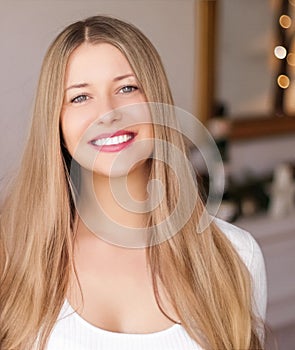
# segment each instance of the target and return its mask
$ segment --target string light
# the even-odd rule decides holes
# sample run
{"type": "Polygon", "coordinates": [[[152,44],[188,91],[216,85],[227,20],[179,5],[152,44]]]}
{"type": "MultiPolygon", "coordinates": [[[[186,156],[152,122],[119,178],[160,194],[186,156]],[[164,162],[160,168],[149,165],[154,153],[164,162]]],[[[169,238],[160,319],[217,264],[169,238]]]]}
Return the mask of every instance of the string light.
{"type": "Polygon", "coordinates": [[[285,15],[281,15],[279,19],[279,24],[280,22],[281,27],[285,29],[290,28],[291,24],[292,26],[292,21],[290,17],[291,16],[285,15]]]}
{"type": "Polygon", "coordinates": [[[287,89],[289,87],[290,83],[290,79],[285,75],[281,75],[277,78],[277,82],[280,87],[284,89],[287,89]]]}
{"type": "Polygon", "coordinates": [[[275,56],[279,59],[283,59],[285,58],[287,54],[287,50],[282,46],[276,46],[274,50],[274,52],[275,56]]]}

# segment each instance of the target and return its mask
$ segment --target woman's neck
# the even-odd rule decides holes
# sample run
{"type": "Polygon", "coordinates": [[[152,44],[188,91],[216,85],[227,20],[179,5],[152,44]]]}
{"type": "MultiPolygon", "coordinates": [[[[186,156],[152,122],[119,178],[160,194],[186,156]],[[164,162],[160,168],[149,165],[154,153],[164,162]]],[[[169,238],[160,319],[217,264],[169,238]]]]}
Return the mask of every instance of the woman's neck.
{"type": "Polygon", "coordinates": [[[126,176],[116,177],[111,178],[82,169],[81,170],[81,184],[79,197],[77,201],[77,207],[79,215],[86,226],[95,234],[107,240],[113,241],[113,243],[128,246],[143,244],[142,240],[146,240],[146,232],[148,213],[148,198],[147,187],[149,176],[149,168],[147,164],[137,168],[126,176]]]}

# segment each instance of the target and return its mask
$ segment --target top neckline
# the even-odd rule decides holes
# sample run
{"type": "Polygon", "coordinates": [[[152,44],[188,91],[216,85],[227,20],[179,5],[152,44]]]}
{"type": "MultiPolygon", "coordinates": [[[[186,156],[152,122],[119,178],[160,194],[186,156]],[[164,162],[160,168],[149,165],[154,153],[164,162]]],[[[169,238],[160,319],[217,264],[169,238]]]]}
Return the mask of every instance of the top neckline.
{"type": "Polygon", "coordinates": [[[127,333],[115,332],[101,328],[98,327],[94,325],[87,321],[75,311],[67,299],[66,298],[64,304],[63,308],[66,312],[66,316],[68,316],[73,315],[79,323],[83,324],[84,326],[93,331],[107,336],[116,337],[150,337],[154,337],[163,336],[172,333],[176,331],[182,327],[181,324],[176,323],[169,327],[165,329],[158,331],[150,333],[127,333]]]}

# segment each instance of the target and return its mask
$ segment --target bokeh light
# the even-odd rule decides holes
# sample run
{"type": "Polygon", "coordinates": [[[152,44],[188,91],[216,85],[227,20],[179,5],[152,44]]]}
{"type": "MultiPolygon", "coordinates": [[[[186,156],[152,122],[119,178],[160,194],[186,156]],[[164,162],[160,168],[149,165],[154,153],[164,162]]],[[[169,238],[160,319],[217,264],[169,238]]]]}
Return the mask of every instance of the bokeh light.
{"type": "Polygon", "coordinates": [[[282,46],[276,46],[274,50],[274,52],[275,56],[279,59],[283,59],[285,58],[287,54],[287,50],[282,46]]]}
{"type": "Polygon", "coordinates": [[[290,79],[285,75],[281,75],[277,78],[277,82],[280,87],[284,89],[287,89],[289,87],[290,83],[290,79]]]}
{"type": "Polygon", "coordinates": [[[279,22],[282,28],[286,28],[284,29],[290,28],[291,24],[292,26],[292,21],[290,17],[291,16],[286,15],[282,15],[281,17],[280,15],[279,22]]]}

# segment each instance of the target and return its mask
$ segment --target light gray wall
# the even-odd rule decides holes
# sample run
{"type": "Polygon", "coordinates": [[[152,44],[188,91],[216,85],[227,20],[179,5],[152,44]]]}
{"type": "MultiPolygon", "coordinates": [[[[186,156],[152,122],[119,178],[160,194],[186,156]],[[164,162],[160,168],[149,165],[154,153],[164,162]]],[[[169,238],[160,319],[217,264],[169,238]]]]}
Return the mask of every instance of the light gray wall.
{"type": "Polygon", "coordinates": [[[106,1],[96,0],[41,0],[37,1],[27,0],[1,0],[0,23],[0,41],[1,53],[0,57],[1,77],[0,94],[1,98],[0,109],[0,127],[1,131],[0,144],[0,179],[5,175],[11,173],[18,164],[27,132],[33,104],[35,90],[42,59],[49,44],[58,33],[67,25],[74,21],[96,14],[105,14],[112,15],[131,22],[140,28],[151,40],[158,50],[163,60],[177,105],[193,113],[193,83],[194,61],[194,0],[110,0],[106,1]]]}
{"type": "Polygon", "coordinates": [[[275,42],[274,38],[276,30],[274,18],[275,13],[269,0],[218,0],[219,17],[218,26],[218,39],[219,43],[217,51],[217,90],[216,92],[217,98],[226,104],[228,108],[228,113],[233,117],[237,118],[244,115],[258,115],[263,114],[270,115],[272,108],[272,103],[275,76],[273,71],[274,65],[273,47],[275,42]]]}

